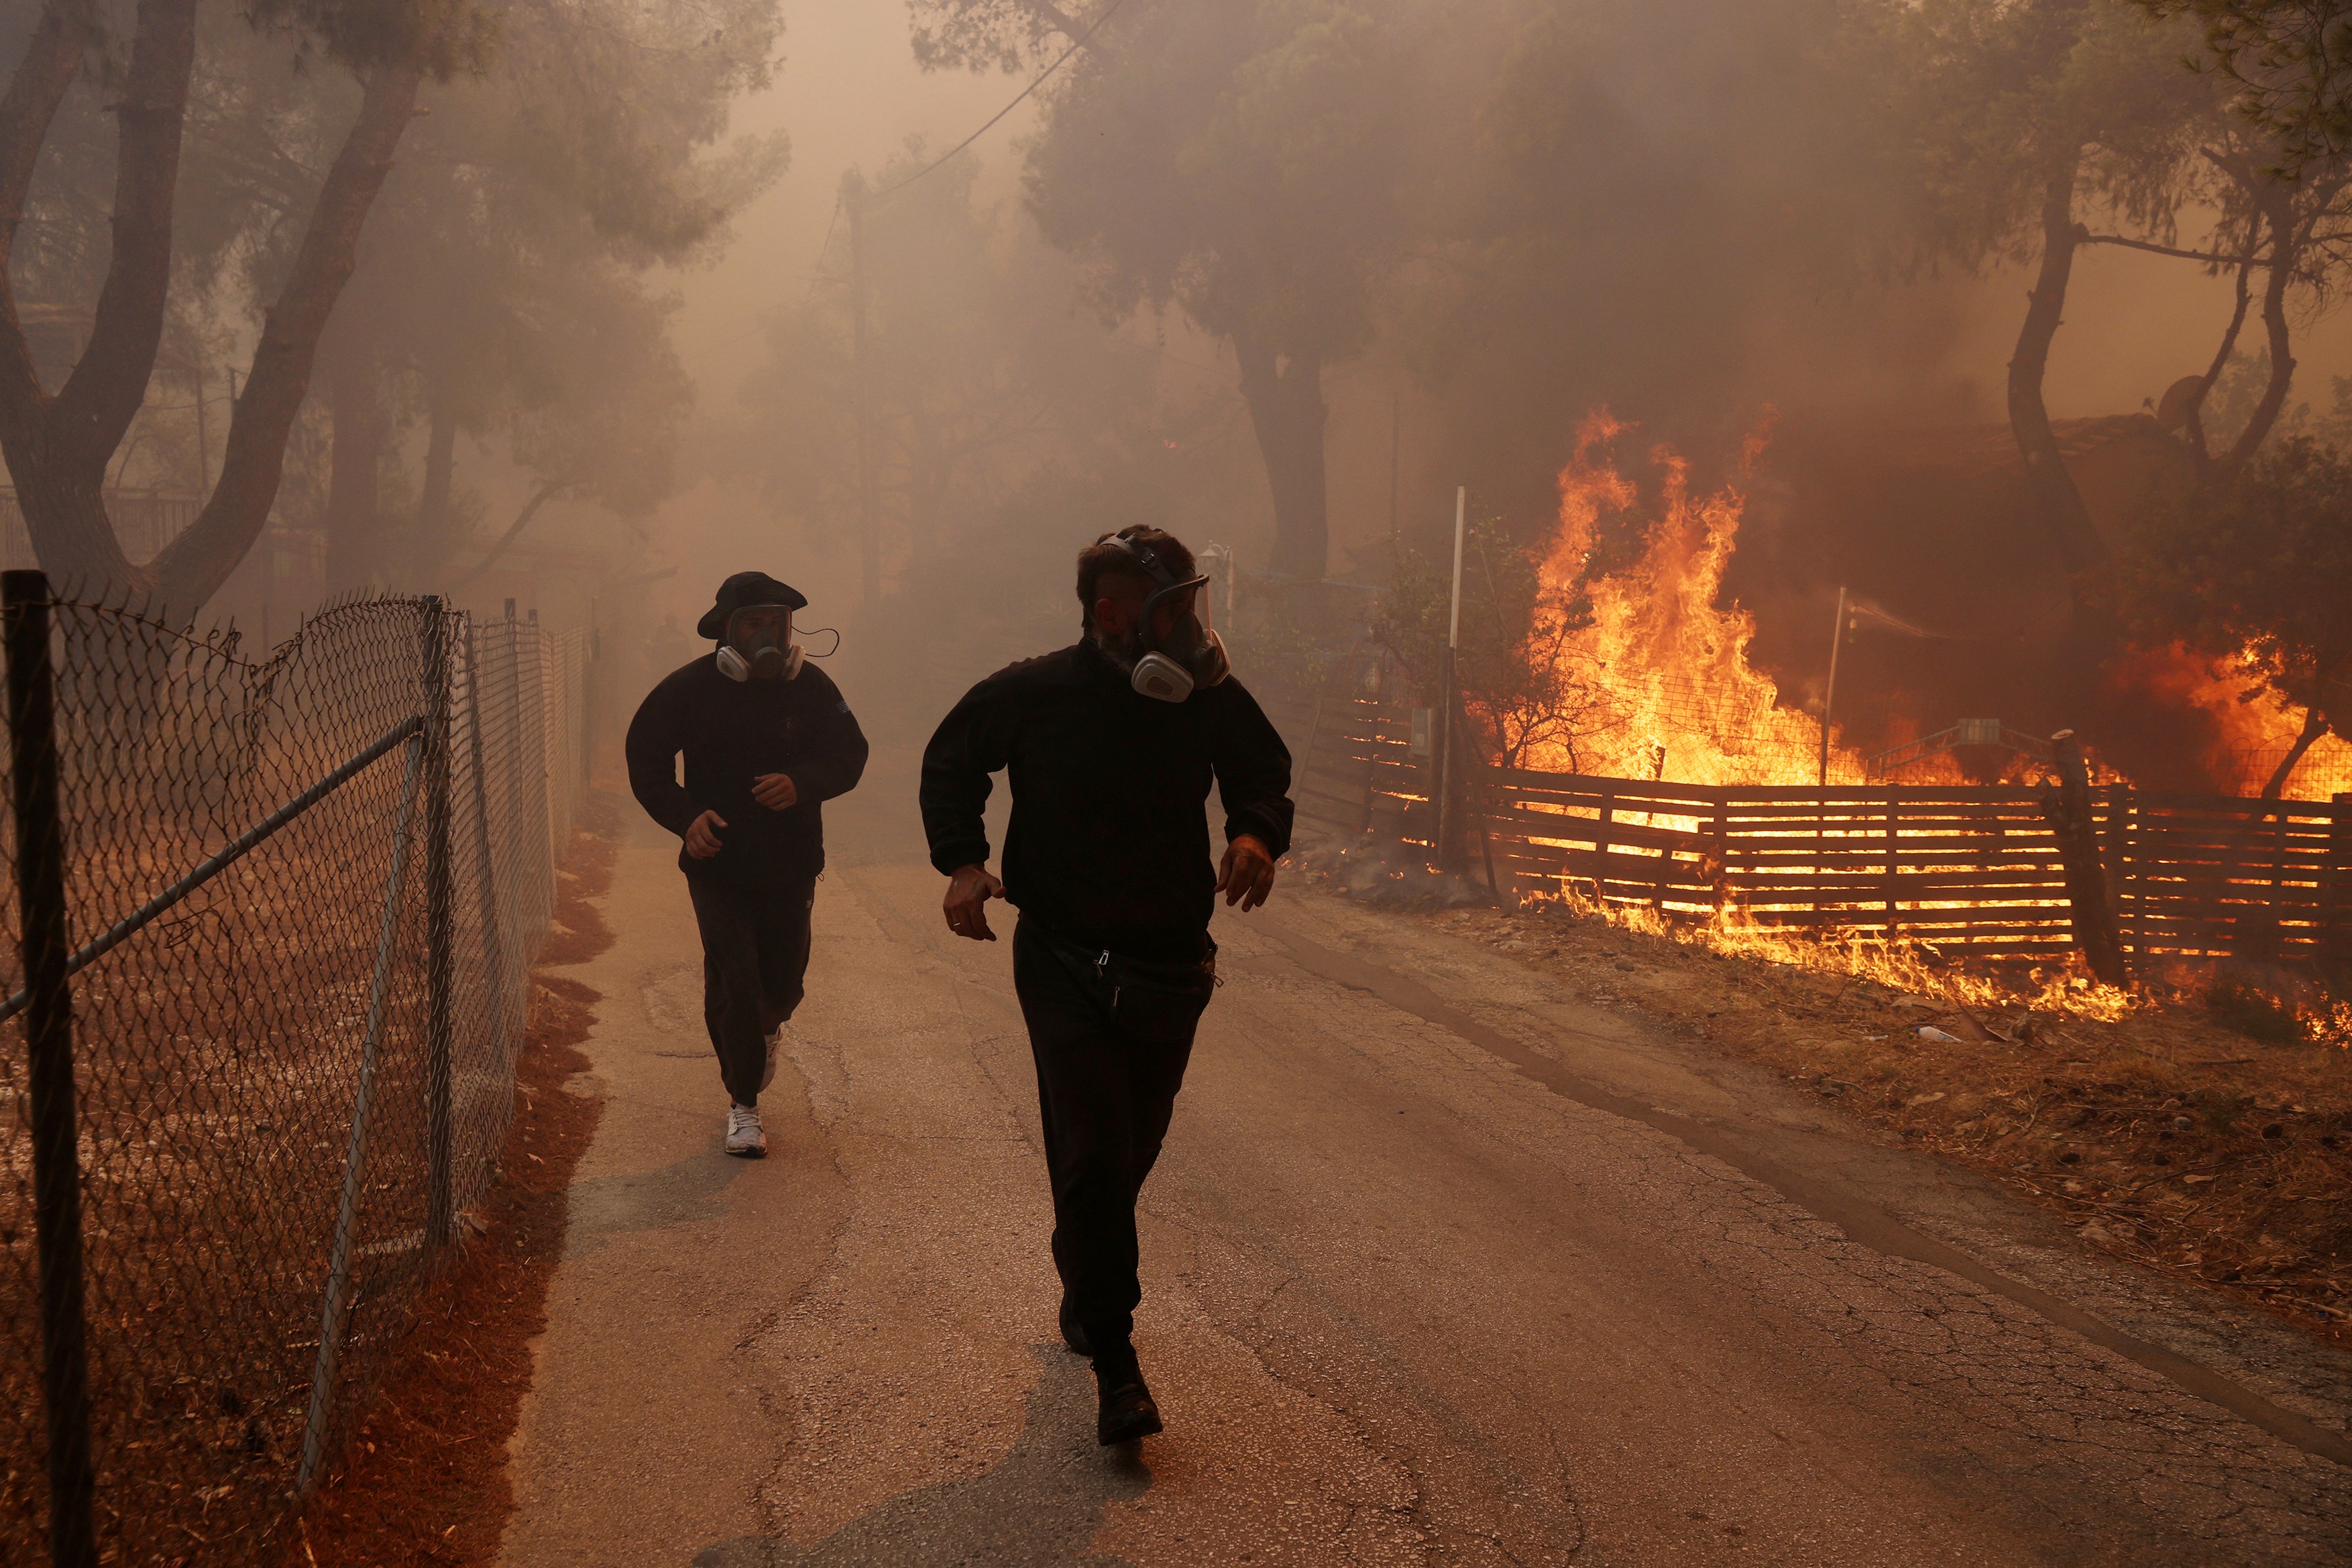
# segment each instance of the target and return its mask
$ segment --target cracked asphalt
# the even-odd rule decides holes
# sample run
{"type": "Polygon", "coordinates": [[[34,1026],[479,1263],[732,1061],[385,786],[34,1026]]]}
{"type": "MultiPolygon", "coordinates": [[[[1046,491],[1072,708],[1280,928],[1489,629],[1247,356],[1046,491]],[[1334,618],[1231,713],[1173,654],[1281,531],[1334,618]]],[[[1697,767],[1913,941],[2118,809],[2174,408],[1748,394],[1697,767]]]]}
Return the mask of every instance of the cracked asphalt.
{"type": "Polygon", "coordinates": [[[699,1027],[699,951],[668,836],[633,826],[604,905],[614,948],[572,973],[604,994],[588,1051],[606,1111],[572,1195],[570,1237],[515,1450],[510,1565],[1673,1563],[1879,1564],[2330,1563],[2352,1560],[2352,1360],[2259,1316],[2084,1252],[2045,1218],[1953,1169],[1878,1141],[1813,1099],[1633,1016],[1589,1006],[1517,963],[1412,920],[1282,886],[1265,910],[1217,922],[1227,982],[1211,1006],[1142,1219],[1146,1300],[1137,1336],[1170,1430],[1126,1453],[1095,1447],[1085,1366],[1058,1347],[1032,1068],[1009,980],[1010,946],[951,939],[913,823],[911,758],[882,754],[861,792],[828,810],[833,867],[820,886],[811,992],[764,1109],[772,1156],[751,1164],[719,1153],[724,1100],[699,1027]]]}

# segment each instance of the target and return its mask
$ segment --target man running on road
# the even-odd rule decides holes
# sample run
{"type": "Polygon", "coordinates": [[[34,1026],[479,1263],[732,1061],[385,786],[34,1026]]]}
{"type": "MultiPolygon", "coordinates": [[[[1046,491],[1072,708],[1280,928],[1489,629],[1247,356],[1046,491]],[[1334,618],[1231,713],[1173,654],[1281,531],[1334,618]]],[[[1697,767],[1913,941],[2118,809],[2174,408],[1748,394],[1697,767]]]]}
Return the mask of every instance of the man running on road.
{"type": "Polygon", "coordinates": [[[1165,1137],[1198,1022],[1215,984],[1215,945],[1207,931],[1217,892],[1246,911],[1265,900],[1291,834],[1290,754],[1254,699],[1227,671],[1223,646],[1194,615],[1194,559],[1176,539],[1156,529],[1131,528],[1098,540],[1077,558],[1083,637],[1070,647],[1009,667],[976,685],[941,722],[923,758],[920,803],[934,866],[951,879],[943,904],[950,930],[971,940],[993,941],[985,904],[1003,897],[1018,909],[1013,974],[1033,1046],[1055,1222],[1051,1250],[1063,1284],[1060,1331],[1072,1350],[1091,1356],[1098,1389],[1098,1440],[1108,1446],[1163,1429],[1130,1339],[1139,1299],[1135,1203],[1165,1137]],[[990,873],[982,811],[995,771],[1007,769],[1013,799],[1000,880],[990,873]],[[1213,776],[1224,805],[1226,850],[1213,873],[1204,803],[1213,776]]]}
{"type": "Polygon", "coordinates": [[[767,1150],[756,1102],[774,1074],[782,1028],[803,999],[815,880],[824,864],[820,802],[846,793],[859,782],[868,743],[837,688],[823,671],[806,665],[792,637],[792,614],[807,604],[799,592],[762,573],[729,576],[697,631],[720,647],[667,676],[644,700],[628,728],[625,750],[632,792],[651,817],[684,840],[680,857],[705,952],[705,1020],[730,1101],[723,1147],[730,1155],[760,1159],[767,1150]],[[684,753],[684,783],[678,781],[676,760],[684,753]]]}

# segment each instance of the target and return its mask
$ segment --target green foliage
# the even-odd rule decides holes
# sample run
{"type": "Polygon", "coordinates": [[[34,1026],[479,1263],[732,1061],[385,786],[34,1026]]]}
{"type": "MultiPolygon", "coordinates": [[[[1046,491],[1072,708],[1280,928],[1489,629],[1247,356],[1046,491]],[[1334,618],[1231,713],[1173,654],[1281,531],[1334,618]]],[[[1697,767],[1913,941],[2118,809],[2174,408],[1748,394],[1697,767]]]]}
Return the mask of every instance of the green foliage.
{"type": "Polygon", "coordinates": [[[1904,15],[1898,29],[1906,73],[1895,119],[1916,184],[1922,244],[1927,254],[1974,268],[2026,261],[2042,247],[2042,205],[2053,173],[2078,163],[2075,198],[2080,217],[2105,217],[2137,237],[2169,244],[2183,205],[2209,189],[2208,165],[2200,153],[2215,134],[2216,93],[2179,62],[2194,37],[2175,25],[2157,24],[2126,0],[1925,0],[1904,15]]]}
{"type": "Polygon", "coordinates": [[[2177,640],[2213,657],[2247,657],[2270,690],[2292,707],[2318,707],[2340,732],[2352,717],[2343,692],[2352,664],[2352,454],[2300,436],[2263,453],[2242,475],[2183,495],[2157,510],[2116,563],[2115,596],[2141,637],[2158,644],[2177,640]]]}
{"type": "Polygon", "coordinates": [[[356,73],[411,65],[436,82],[483,71],[495,53],[500,34],[499,12],[478,0],[246,0],[245,14],[257,28],[292,35],[306,54],[315,49],[356,73]]]}
{"type": "Polygon", "coordinates": [[[1086,22],[1045,0],[909,0],[910,38],[915,61],[926,70],[955,68],[1012,72],[1035,67],[1044,59],[1059,53],[1085,31],[1086,22]]]}
{"type": "Polygon", "coordinates": [[[2157,16],[2187,16],[2203,29],[2205,51],[2192,65],[2226,81],[2234,93],[2233,109],[2276,151],[2275,168],[2287,179],[2300,178],[2314,163],[2338,162],[2352,146],[2352,55],[2345,47],[2347,23],[2352,23],[2352,6],[2340,0],[2134,0],[2141,7],[2157,16]]]}
{"type": "Polygon", "coordinates": [[[1371,296],[1381,260],[1396,243],[1395,167],[1401,133],[1395,42],[1370,8],[1336,0],[1200,0],[1193,5],[1138,7],[1073,63],[1070,85],[1051,101],[1029,161],[1028,201],[1046,236],[1086,261],[1095,300],[1111,316],[1177,304],[1205,330],[1223,337],[1245,333],[1278,353],[1338,357],[1358,351],[1370,337],[1371,296]]]}
{"type": "Polygon", "coordinates": [[[1238,676],[1263,700],[1285,698],[1309,703],[1356,650],[1352,635],[1338,628],[1323,589],[1260,582],[1248,585],[1232,624],[1219,627],[1238,676]]]}
{"type": "MultiPolygon", "coordinates": [[[[1497,518],[1470,520],[1465,531],[1463,603],[1455,663],[1456,679],[1474,721],[1484,726],[1496,762],[1517,767],[1534,745],[1572,744],[1599,700],[1599,691],[1571,647],[1571,635],[1591,624],[1590,605],[1580,594],[1546,584],[1542,573],[1543,547],[1517,544],[1497,518]]],[[[1451,561],[1429,559],[1398,542],[1390,585],[1375,608],[1372,636],[1425,690],[1436,691],[1442,680],[1452,616],[1451,561]]]]}

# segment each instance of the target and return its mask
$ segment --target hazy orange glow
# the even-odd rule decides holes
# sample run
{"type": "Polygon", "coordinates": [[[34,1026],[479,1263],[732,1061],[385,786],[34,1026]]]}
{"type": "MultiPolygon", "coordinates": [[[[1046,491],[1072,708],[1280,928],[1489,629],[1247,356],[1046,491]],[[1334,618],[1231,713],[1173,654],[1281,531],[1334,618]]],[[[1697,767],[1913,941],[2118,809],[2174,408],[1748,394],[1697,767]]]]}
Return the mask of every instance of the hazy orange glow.
{"type": "MultiPolygon", "coordinates": [[[[2224,788],[2249,795],[2259,793],[2283,755],[2294,745],[2303,723],[2303,711],[2285,708],[2263,689],[2260,676],[2250,664],[2235,660],[2207,660],[2176,645],[2147,655],[2138,675],[2145,683],[2212,716],[2218,736],[2205,762],[2209,773],[2224,788]]],[[[2336,791],[2352,789],[2352,745],[2332,733],[2313,745],[2289,778],[2283,795],[2289,798],[2326,798],[2336,791]]]]}

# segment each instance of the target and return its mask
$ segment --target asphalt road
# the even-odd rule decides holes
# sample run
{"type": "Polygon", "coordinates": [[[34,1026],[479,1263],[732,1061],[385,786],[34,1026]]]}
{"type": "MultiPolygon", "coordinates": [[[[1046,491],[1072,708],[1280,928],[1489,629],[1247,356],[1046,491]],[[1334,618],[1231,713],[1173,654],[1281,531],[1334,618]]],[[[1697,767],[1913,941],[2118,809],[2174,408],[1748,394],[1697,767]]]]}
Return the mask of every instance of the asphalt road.
{"type": "Polygon", "coordinates": [[[1285,887],[1258,914],[1218,920],[1228,982],[1211,1006],[1142,1221],[1146,1298],[1137,1338],[1170,1430],[1126,1453],[1095,1447],[1090,1377],[1058,1344],[1033,1073],[1009,982],[1010,947],[950,938],[913,835],[908,770],[886,760],[834,816],[810,988],[765,1110],[772,1157],[751,1164],[719,1153],[724,1100],[699,1024],[699,955],[671,839],[643,826],[624,847],[605,909],[614,947],[575,973],[605,994],[588,1049],[607,1109],[572,1196],[572,1233],[516,1451],[517,1510],[503,1557],[517,1568],[977,1563],[2184,1563],[2352,1562],[2352,1361],[2259,1318],[2115,1267],[1973,1179],[1856,1131],[1819,1100],[1419,921],[1285,887]]]}

